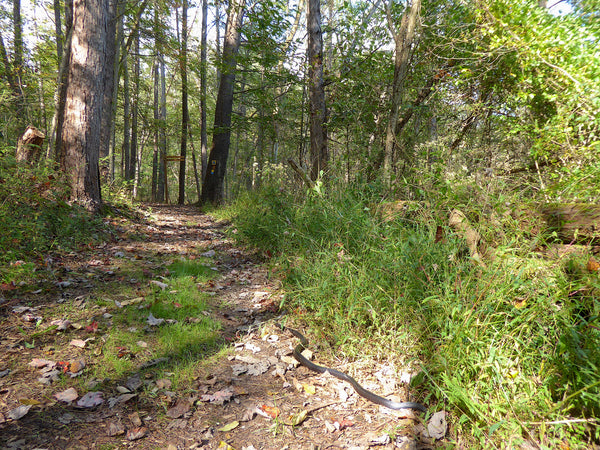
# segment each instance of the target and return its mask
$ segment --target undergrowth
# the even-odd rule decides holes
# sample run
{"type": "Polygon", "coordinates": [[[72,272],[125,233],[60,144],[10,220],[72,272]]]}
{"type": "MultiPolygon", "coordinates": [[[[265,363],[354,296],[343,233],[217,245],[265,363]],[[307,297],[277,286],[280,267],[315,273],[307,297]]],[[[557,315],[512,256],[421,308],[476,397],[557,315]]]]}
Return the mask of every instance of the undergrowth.
{"type": "Polygon", "coordinates": [[[61,250],[66,251],[77,249],[81,245],[86,245],[104,239],[107,228],[101,218],[91,216],[84,210],[68,203],[68,188],[60,173],[52,169],[44,167],[33,167],[16,163],[14,157],[0,154],[0,222],[1,226],[0,241],[0,276],[3,282],[19,281],[19,277],[25,275],[22,264],[43,263],[49,252],[61,250]]]}
{"type": "Polygon", "coordinates": [[[561,446],[584,448],[600,440],[600,369],[599,282],[597,276],[574,276],[570,266],[582,267],[582,261],[551,259],[530,251],[541,238],[521,229],[511,215],[502,213],[510,193],[472,192],[462,197],[448,195],[423,197],[421,204],[409,203],[407,212],[385,221],[380,212],[382,205],[376,189],[363,188],[325,193],[310,191],[301,198],[270,188],[242,197],[226,211],[234,222],[238,239],[271,252],[285,282],[287,295],[283,306],[298,312],[326,340],[349,357],[398,360],[420,372],[412,381],[415,398],[427,404],[431,413],[446,408],[451,412],[449,436],[471,447],[515,448],[529,440],[546,449],[561,446]],[[495,258],[482,265],[471,259],[462,237],[445,226],[451,206],[459,208],[476,221],[483,236],[493,244],[495,258]]]}

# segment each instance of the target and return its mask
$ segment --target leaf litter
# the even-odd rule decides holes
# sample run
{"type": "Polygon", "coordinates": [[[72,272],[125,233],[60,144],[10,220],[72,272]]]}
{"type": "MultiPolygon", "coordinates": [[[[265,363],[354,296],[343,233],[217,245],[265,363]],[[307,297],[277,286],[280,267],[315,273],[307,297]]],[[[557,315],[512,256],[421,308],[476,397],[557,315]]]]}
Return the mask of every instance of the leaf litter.
{"type": "MultiPolygon", "coordinates": [[[[231,246],[220,231],[212,231],[210,222],[202,215],[203,226],[197,230],[172,227],[173,223],[181,224],[187,214],[198,216],[197,210],[165,207],[164,212],[154,213],[160,219],[155,227],[139,226],[146,238],[144,242],[123,240],[118,243],[98,246],[93,256],[83,257],[89,267],[84,277],[73,273],[63,278],[57,303],[69,302],[78,307],[81,315],[89,311],[89,317],[46,318],[46,309],[19,305],[13,316],[18,321],[24,313],[55,327],[52,337],[68,336],[64,343],[70,351],[37,344],[29,358],[30,372],[37,373],[50,384],[73,374],[86,374],[89,359],[112,351],[105,343],[105,333],[111,333],[111,320],[128,307],[150,307],[154,295],[168,294],[169,284],[153,279],[144,285],[144,278],[124,277],[111,259],[147,261],[146,279],[165,273],[166,264],[150,254],[152,251],[192,256],[194,252],[193,245],[205,250],[204,258],[212,258],[208,266],[223,274],[220,279],[198,284],[200,291],[216,294],[210,303],[225,309],[224,336],[235,344],[240,357],[211,366],[198,380],[197,393],[172,389],[171,375],[143,377],[161,371],[159,365],[175,363],[168,355],[146,360],[133,353],[149,348],[143,345],[147,340],[121,344],[122,357],[134,361],[134,368],[121,384],[107,379],[91,379],[81,385],[96,390],[101,383],[103,391],[91,391],[78,398],[68,388],[56,394],[77,408],[55,415],[56,424],[83,427],[86,422],[80,414],[87,411],[96,431],[95,420],[104,426],[104,438],[93,432],[86,434],[88,442],[112,442],[122,436],[131,441],[145,439],[144,447],[177,448],[161,443],[192,439],[192,449],[222,443],[222,448],[250,449],[257,448],[282,448],[290,442],[286,433],[272,434],[264,424],[265,420],[295,428],[295,442],[302,448],[308,448],[310,441],[324,447],[328,445],[359,446],[368,430],[381,428],[391,418],[383,416],[372,406],[329,380],[319,382],[318,396],[314,386],[315,374],[298,365],[291,355],[294,342],[274,327],[264,326],[275,310],[270,306],[279,300],[269,275],[242,251],[231,246]],[[94,304],[90,281],[99,282],[109,276],[139,288],[129,297],[115,295],[107,309],[93,312],[94,304]],[[163,428],[154,418],[161,411],[167,411],[166,417],[176,426],[163,428]],[[157,235],[165,228],[181,241],[170,240],[170,235],[157,235]],[[132,408],[138,410],[137,420],[123,412],[132,408]],[[301,391],[295,391],[290,381],[297,377],[301,391]],[[326,423],[330,423],[334,431],[326,434],[326,423]],[[345,400],[351,401],[352,408],[344,410],[345,400]],[[76,354],[87,356],[79,368],[79,358],[76,354]],[[69,336],[79,332],[94,336],[69,336]],[[147,293],[152,286],[159,294],[147,293]],[[205,424],[213,422],[219,424],[213,428],[205,424]],[[328,398],[339,399],[328,403],[328,398]]],[[[0,435],[4,421],[19,420],[45,405],[29,404],[0,410],[0,435]]],[[[142,328],[150,336],[169,321],[149,312],[141,327],[130,327],[133,334],[142,328]]],[[[183,308],[173,290],[172,308],[183,308]]],[[[54,258],[53,270],[61,266],[60,259],[54,258]]],[[[205,311],[203,315],[213,317],[220,315],[205,311]]],[[[7,285],[7,293],[19,288],[7,285]]],[[[68,257],[76,259],[79,255],[74,253],[68,257]]],[[[393,379],[394,374],[381,373],[393,379]]],[[[5,379],[14,377],[9,371],[5,379]]],[[[54,439],[52,430],[47,436],[54,439]]],[[[29,328],[36,322],[27,322],[29,328]]]]}

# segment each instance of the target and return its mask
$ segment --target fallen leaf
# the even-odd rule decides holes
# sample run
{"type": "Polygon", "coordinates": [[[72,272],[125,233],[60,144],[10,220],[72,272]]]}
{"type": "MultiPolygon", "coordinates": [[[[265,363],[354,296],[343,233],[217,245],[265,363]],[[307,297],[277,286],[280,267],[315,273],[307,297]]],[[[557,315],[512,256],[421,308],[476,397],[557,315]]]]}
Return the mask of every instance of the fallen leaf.
{"type": "Polygon", "coordinates": [[[31,409],[32,405],[22,405],[18,407],[13,409],[8,412],[8,416],[9,418],[14,420],[18,420],[26,415],[29,411],[31,409]]]}
{"type": "Polygon", "coordinates": [[[44,359],[34,358],[29,364],[29,366],[36,368],[42,368],[48,366],[55,367],[56,363],[52,361],[44,359]]]}
{"type": "Polygon", "coordinates": [[[70,424],[74,419],[75,418],[72,414],[66,413],[64,413],[58,417],[58,421],[63,424],[66,425],[70,424]]]}
{"type": "Polygon", "coordinates": [[[437,439],[441,439],[446,433],[447,426],[446,417],[446,411],[439,411],[432,415],[428,423],[427,428],[429,434],[431,438],[437,439]]]}
{"type": "Polygon", "coordinates": [[[42,404],[38,400],[26,398],[21,398],[23,399],[19,399],[19,403],[20,403],[23,405],[29,405],[33,406],[42,404]]]}
{"type": "Polygon", "coordinates": [[[137,427],[139,428],[134,428],[128,431],[126,436],[128,440],[132,441],[137,440],[143,438],[147,435],[148,431],[146,427],[137,427]]]}
{"type": "Polygon", "coordinates": [[[156,381],[156,384],[159,389],[170,389],[172,384],[171,380],[167,379],[160,379],[156,381]]]}
{"type": "Polygon", "coordinates": [[[107,431],[107,435],[111,437],[121,435],[125,433],[125,428],[121,422],[116,422],[110,421],[109,423],[108,421],[107,431]]]}
{"type": "Polygon", "coordinates": [[[314,395],[316,392],[316,387],[313,385],[308,384],[306,383],[302,383],[302,387],[304,391],[305,392],[309,395],[314,395]]]}
{"type": "Polygon", "coordinates": [[[143,424],[138,412],[134,412],[128,415],[129,418],[134,427],[141,427],[143,424]]]}
{"type": "Polygon", "coordinates": [[[87,343],[88,342],[80,339],[74,339],[68,344],[74,346],[81,348],[84,348],[86,345],[87,343]]]}
{"type": "Polygon", "coordinates": [[[304,410],[299,413],[292,415],[289,419],[290,425],[294,426],[298,426],[299,425],[305,421],[308,415],[308,410],[304,410]]]}
{"type": "Polygon", "coordinates": [[[174,407],[170,408],[166,413],[167,417],[174,419],[179,418],[190,411],[191,405],[188,399],[179,399],[174,407]]]}
{"type": "Polygon", "coordinates": [[[149,313],[149,315],[146,321],[150,326],[157,326],[162,324],[165,320],[166,319],[160,318],[155,318],[152,313],[149,313]]]}
{"type": "Polygon", "coordinates": [[[157,286],[162,290],[166,290],[164,289],[168,288],[168,284],[156,280],[152,280],[149,282],[151,285],[155,285],[157,286]]]}
{"type": "Polygon", "coordinates": [[[77,373],[84,369],[86,365],[85,361],[84,359],[81,359],[70,362],[69,367],[69,371],[72,373],[77,373]]]}
{"type": "Polygon", "coordinates": [[[139,373],[135,373],[135,374],[128,378],[125,383],[125,387],[132,391],[136,391],[143,384],[141,380],[140,375],[139,373]]]}
{"type": "Polygon", "coordinates": [[[338,422],[335,422],[338,424],[338,428],[340,431],[353,426],[355,424],[350,420],[345,418],[338,422]]]}
{"type": "Polygon", "coordinates": [[[103,398],[103,392],[99,391],[94,392],[89,392],[79,399],[76,406],[87,408],[91,408],[97,406],[98,406],[104,402],[103,398]]]}
{"type": "Polygon", "coordinates": [[[222,390],[218,391],[213,394],[206,394],[202,396],[200,400],[204,402],[209,402],[214,403],[221,406],[225,402],[230,400],[234,396],[234,392],[229,388],[227,388],[222,390]]]}
{"type": "Polygon", "coordinates": [[[70,403],[76,400],[79,396],[75,388],[70,388],[62,392],[55,394],[54,397],[59,401],[65,402],[66,403],[70,403]]]}
{"type": "Polygon", "coordinates": [[[116,404],[123,403],[124,403],[133,398],[137,396],[137,394],[133,393],[131,394],[124,394],[118,397],[113,397],[109,398],[107,402],[108,402],[109,408],[113,408],[116,404]]]}
{"type": "Polygon", "coordinates": [[[275,419],[279,416],[280,412],[279,408],[266,405],[261,405],[259,408],[270,417],[273,419],[275,419]]]}
{"type": "Polygon", "coordinates": [[[92,321],[90,324],[85,327],[85,331],[91,333],[97,332],[99,323],[96,321],[92,321]]]}
{"type": "Polygon", "coordinates": [[[218,431],[225,432],[231,431],[232,430],[239,426],[240,422],[238,421],[233,421],[229,423],[218,429],[218,431]]]}
{"type": "Polygon", "coordinates": [[[51,327],[53,325],[57,327],[56,329],[59,331],[64,331],[68,329],[72,324],[73,323],[69,320],[65,319],[58,319],[50,322],[51,327]]]}

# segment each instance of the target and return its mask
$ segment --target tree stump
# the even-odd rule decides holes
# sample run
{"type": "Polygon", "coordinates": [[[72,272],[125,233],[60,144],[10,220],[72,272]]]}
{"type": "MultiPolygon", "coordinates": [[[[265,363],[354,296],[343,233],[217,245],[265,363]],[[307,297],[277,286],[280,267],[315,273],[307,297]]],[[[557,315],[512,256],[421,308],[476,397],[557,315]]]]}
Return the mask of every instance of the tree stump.
{"type": "Polygon", "coordinates": [[[32,125],[28,126],[23,135],[19,138],[16,153],[16,158],[17,162],[28,162],[29,164],[33,164],[39,161],[45,136],[42,132],[32,125]]]}

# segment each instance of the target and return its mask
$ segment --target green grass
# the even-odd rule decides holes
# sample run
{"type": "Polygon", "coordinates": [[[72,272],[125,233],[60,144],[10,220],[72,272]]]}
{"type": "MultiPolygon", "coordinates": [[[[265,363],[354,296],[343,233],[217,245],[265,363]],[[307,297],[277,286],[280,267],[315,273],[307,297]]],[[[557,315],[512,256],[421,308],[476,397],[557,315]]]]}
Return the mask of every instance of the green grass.
{"type": "Polygon", "coordinates": [[[169,358],[169,362],[162,365],[161,373],[175,373],[172,379],[175,387],[189,385],[202,361],[205,356],[217,350],[220,343],[218,336],[219,325],[204,314],[207,308],[207,295],[197,286],[217,275],[200,260],[179,260],[168,266],[169,276],[161,281],[169,286],[163,290],[157,287],[152,289],[141,303],[127,306],[121,309],[115,307],[111,310],[114,326],[107,335],[103,348],[101,361],[97,362],[97,370],[89,375],[97,378],[114,377],[119,378],[132,371],[143,362],[159,358],[169,358]],[[162,324],[158,326],[150,326],[146,323],[150,313],[157,319],[175,322],[162,324]],[[124,348],[126,355],[122,355],[124,348]],[[140,305],[146,306],[140,309],[140,305]]]}
{"type": "MultiPolygon", "coordinates": [[[[284,279],[287,293],[284,305],[302,316],[324,340],[348,357],[399,361],[422,372],[412,382],[415,394],[434,412],[448,407],[452,434],[473,447],[511,448],[529,439],[549,449],[565,443],[574,448],[586,448],[594,441],[599,442],[600,362],[599,279],[573,270],[584,261],[551,260],[531,251],[533,238],[536,246],[545,237],[521,230],[508,214],[487,223],[476,198],[439,198],[425,210],[384,222],[374,212],[377,208],[377,197],[360,190],[330,193],[324,196],[311,193],[301,199],[269,190],[242,198],[225,213],[234,219],[238,239],[274,253],[273,264],[284,279]],[[446,241],[435,243],[436,227],[447,222],[449,205],[453,203],[479,222],[480,232],[494,243],[496,259],[483,267],[470,260],[462,237],[445,228],[446,241]]],[[[487,207],[501,209],[509,194],[505,192],[487,207]]],[[[491,203],[495,197],[485,191],[485,200],[491,203]]]]}

